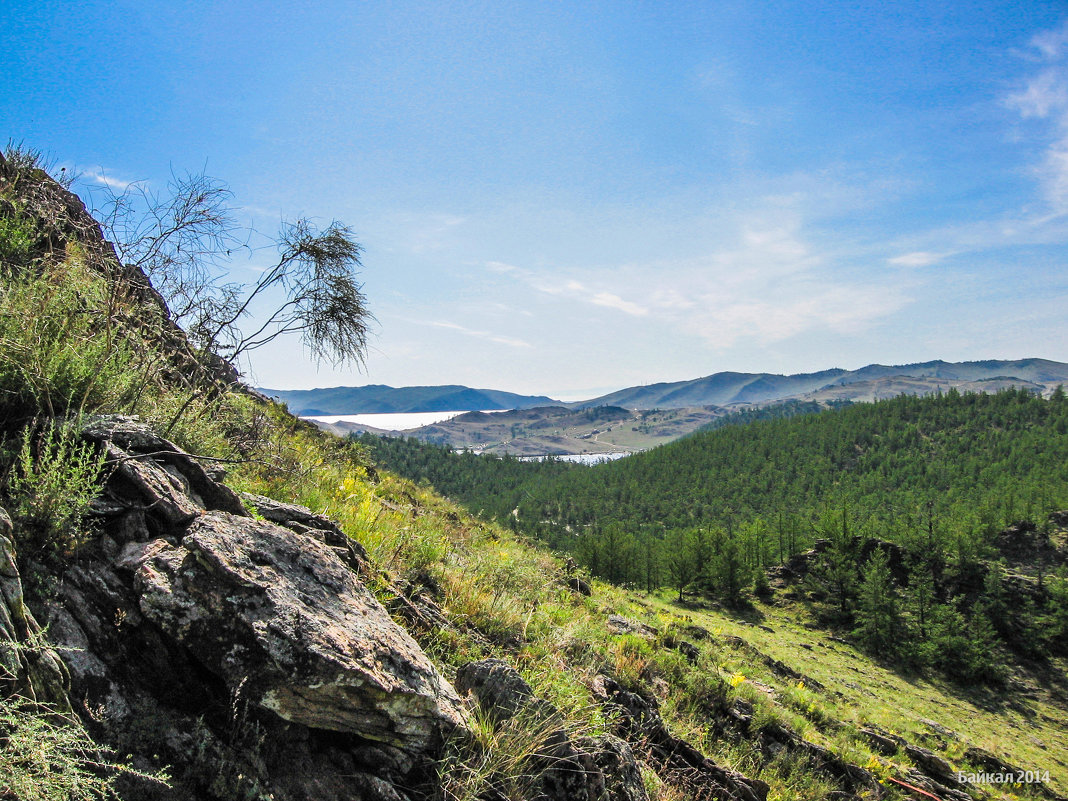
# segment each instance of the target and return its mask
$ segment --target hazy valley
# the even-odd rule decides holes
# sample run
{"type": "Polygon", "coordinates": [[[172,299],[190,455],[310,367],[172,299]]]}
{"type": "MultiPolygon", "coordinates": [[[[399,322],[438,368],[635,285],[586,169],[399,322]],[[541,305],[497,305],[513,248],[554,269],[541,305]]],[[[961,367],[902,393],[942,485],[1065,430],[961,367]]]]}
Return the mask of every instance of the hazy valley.
{"type": "Polygon", "coordinates": [[[438,423],[407,429],[379,428],[372,423],[318,422],[323,429],[342,435],[365,433],[414,437],[422,441],[481,452],[525,456],[637,452],[663,444],[699,430],[728,415],[778,404],[807,403],[871,402],[905,395],[924,396],[954,389],[960,392],[995,392],[1012,386],[1048,396],[1059,384],[1068,383],[1068,364],[1039,359],[950,363],[940,361],[896,366],[872,365],[854,371],[836,370],[794,375],[722,373],[691,381],[628,388],[586,401],[545,405],[545,398],[451,386],[400,388],[360,387],[293,391],[259,390],[288,403],[291,411],[302,416],[353,415],[363,413],[416,412],[465,409],[464,400],[478,404],[473,409],[500,409],[508,400],[520,404],[508,411],[473,411],[438,423]]]}

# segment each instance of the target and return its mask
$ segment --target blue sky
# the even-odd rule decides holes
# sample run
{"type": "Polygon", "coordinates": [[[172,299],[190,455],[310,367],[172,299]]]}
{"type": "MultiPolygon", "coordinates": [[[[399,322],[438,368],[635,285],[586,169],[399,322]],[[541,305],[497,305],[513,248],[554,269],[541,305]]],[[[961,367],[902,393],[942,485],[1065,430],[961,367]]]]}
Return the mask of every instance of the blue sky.
{"type": "MultiPolygon", "coordinates": [[[[23,2],[9,6],[0,35],[0,134],[30,144],[83,173],[83,189],[106,179],[164,187],[171,171],[202,170],[229,183],[243,219],[268,232],[297,215],[352,225],[365,248],[362,280],[377,320],[365,370],[316,368],[296,341],[257,351],[243,367],[257,384],[277,388],[366,384],[463,384],[579,399],[633,384],[693,378],[722,370],[792,372],[879,363],[1038,356],[1068,362],[1068,6],[1059,2],[347,3],[23,2]]],[[[230,265],[234,280],[253,278],[259,256],[230,265]]]]}

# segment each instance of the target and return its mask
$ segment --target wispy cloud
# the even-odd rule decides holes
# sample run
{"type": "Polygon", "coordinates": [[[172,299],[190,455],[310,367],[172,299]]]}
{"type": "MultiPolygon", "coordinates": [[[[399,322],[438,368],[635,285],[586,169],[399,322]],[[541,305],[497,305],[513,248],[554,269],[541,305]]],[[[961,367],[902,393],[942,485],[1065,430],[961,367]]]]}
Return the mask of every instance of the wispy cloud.
{"type": "MultiPolygon", "coordinates": [[[[594,289],[582,281],[566,276],[542,275],[530,270],[499,262],[487,262],[486,267],[492,271],[511,275],[543,293],[620,311],[633,316],[644,316],[649,313],[648,309],[640,304],[626,299],[617,294],[606,289],[594,289]]],[[[595,283],[606,283],[600,280],[595,283]]]]}
{"type": "Polygon", "coordinates": [[[517,348],[533,348],[531,344],[521,339],[495,334],[491,332],[471,329],[455,323],[444,321],[419,321],[426,325],[458,332],[468,336],[485,339],[495,343],[517,348]]]}
{"type": "Polygon", "coordinates": [[[1039,50],[1043,57],[1049,60],[1058,59],[1068,51],[1068,20],[1059,27],[1036,35],[1032,40],[1031,45],[1039,50]]]}
{"type": "MultiPolygon", "coordinates": [[[[712,247],[705,255],[691,258],[606,266],[572,271],[572,275],[561,275],[559,270],[544,274],[515,266],[507,272],[512,278],[555,298],[612,309],[642,320],[642,326],[656,325],[701,338],[717,351],[744,340],[766,345],[811,332],[856,333],[911,303],[904,282],[874,270],[867,273],[845,270],[843,254],[826,255],[803,236],[801,216],[777,198],[765,210],[740,217],[733,226],[733,243],[712,247]]],[[[914,253],[901,258],[914,264],[935,262],[938,253],[914,253]]]]}
{"type": "Polygon", "coordinates": [[[886,259],[889,264],[896,266],[911,268],[919,268],[933,265],[943,260],[948,254],[923,251],[916,251],[886,259]]]}
{"type": "Polygon", "coordinates": [[[121,180],[108,175],[102,170],[92,175],[91,179],[94,183],[105,186],[113,190],[120,192],[124,191],[137,182],[121,180]]]}
{"type": "Polygon", "coordinates": [[[628,301],[613,293],[607,292],[600,292],[592,296],[590,300],[593,304],[619,310],[627,314],[635,316],[645,316],[649,313],[648,309],[634,302],[628,301]]]}
{"type": "Polygon", "coordinates": [[[1016,110],[1022,118],[1043,121],[1047,124],[1047,144],[1040,162],[1034,170],[1054,216],[1068,214],[1068,62],[1068,22],[1055,29],[1038,34],[1031,40],[1032,51],[1044,67],[1036,74],[1031,76],[1022,87],[1006,96],[1005,101],[1007,106],[1016,110]]]}

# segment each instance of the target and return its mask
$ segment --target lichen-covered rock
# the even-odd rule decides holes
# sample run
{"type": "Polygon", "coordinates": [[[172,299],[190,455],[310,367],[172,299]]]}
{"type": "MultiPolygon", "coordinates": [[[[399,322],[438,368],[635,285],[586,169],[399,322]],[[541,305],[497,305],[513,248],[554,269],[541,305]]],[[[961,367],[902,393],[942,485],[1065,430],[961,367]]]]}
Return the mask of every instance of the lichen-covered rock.
{"type": "Polygon", "coordinates": [[[102,515],[138,508],[157,524],[157,528],[166,533],[172,528],[184,525],[205,510],[221,510],[237,516],[249,516],[238,495],[229,488],[213,479],[198,461],[136,419],[115,415],[93,418],[81,433],[88,440],[100,444],[105,450],[111,472],[105,492],[105,499],[112,502],[97,505],[102,515]]]}
{"type": "Polygon", "coordinates": [[[17,567],[12,522],[6,511],[0,507],[0,681],[10,681],[16,693],[30,699],[51,704],[61,709],[69,709],[67,693],[69,685],[69,674],[58,654],[42,640],[40,627],[25,602],[21,577],[17,567]]]}
{"type": "Polygon", "coordinates": [[[335,550],[350,567],[359,572],[365,571],[370,561],[366,551],[358,542],[344,534],[335,522],[302,506],[279,502],[261,495],[249,493],[242,493],[243,500],[254,508],[257,513],[267,520],[299,533],[307,534],[322,541],[335,550]]]}
{"type": "MultiPolygon", "coordinates": [[[[48,636],[61,650],[70,674],[70,702],[96,738],[143,769],[167,768],[173,778],[169,789],[124,776],[122,797],[142,801],[216,801],[222,797],[264,801],[410,801],[412,787],[424,785],[443,737],[466,730],[466,712],[455,690],[361,582],[371,571],[365,552],[332,522],[303,508],[258,497],[252,505],[264,520],[252,518],[241,499],[193,457],[131,418],[111,417],[92,420],[83,435],[106,450],[111,471],[93,507],[98,535],[64,569],[52,593],[35,601],[47,615],[48,636]]],[[[0,532],[0,594],[15,599],[13,560],[0,532]]],[[[22,606],[0,603],[0,629],[18,628],[22,606]]]]}
{"type": "Polygon", "coordinates": [[[244,681],[249,697],[286,720],[316,729],[348,732],[416,754],[433,747],[445,733],[466,724],[459,698],[410,636],[396,624],[345,563],[325,543],[266,522],[211,511],[195,519],[178,547],[162,544],[148,550],[136,571],[134,583],[143,615],[197,656],[198,660],[233,687],[244,681]]]}

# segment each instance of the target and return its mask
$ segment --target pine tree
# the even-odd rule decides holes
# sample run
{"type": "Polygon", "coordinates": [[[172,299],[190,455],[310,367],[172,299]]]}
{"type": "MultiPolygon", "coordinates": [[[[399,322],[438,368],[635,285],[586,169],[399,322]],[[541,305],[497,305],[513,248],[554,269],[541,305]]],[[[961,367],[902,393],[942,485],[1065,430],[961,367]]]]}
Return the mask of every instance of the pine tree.
{"type": "Polygon", "coordinates": [[[859,589],[856,616],[857,625],[853,633],[867,650],[881,657],[893,657],[898,651],[899,636],[902,630],[902,624],[895,582],[890,571],[888,556],[882,548],[875,548],[865,566],[859,589]]]}
{"type": "Polygon", "coordinates": [[[668,571],[673,587],[677,589],[680,603],[684,598],[684,592],[695,579],[698,572],[698,565],[693,532],[688,530],[675,530],[669,535],[666,541],[667,557],[666,562],[668,571]]]}

